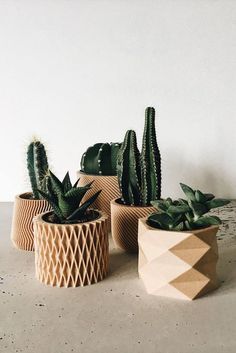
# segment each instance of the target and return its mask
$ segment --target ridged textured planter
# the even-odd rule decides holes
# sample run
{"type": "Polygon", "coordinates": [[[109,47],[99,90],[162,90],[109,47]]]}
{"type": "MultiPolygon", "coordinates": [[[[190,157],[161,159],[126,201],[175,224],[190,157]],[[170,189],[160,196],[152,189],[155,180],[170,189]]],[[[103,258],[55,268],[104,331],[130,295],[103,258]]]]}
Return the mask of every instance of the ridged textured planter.
{"type": "Polygon", "coordinates": [[[35,248],[35,258],[36,278],[43,283],[53,286],[62,287],[73,287],[89,285],[101,281],[107,275],[108,269],[108,250],[109,246],[108,241],[107,218],[106,214],[101,214],[100,218],[93,221],[77,224],[65,225],[67,224],[55,224],[44,221],[42,214],[34,218],[35,248]]]}
{"type": "Polygon", "coordinates": [[[220,285],[217,278],[216,267],[218,259],[218,249],[216,236],[219,226],[213,226],[203,229],[181,232],[159,230],[148,226],[144,218],[139,221],[139,234],[138,238],[139,244],[139,276],[143,281],[148,293],[155,295],[191,300],[198,298],[215,289],[220,285]]]}
{"type": "Polygon", "coordinates": [[[11,238],[12,242],[16,248],[24,250],[33,251],[34,249],[33,219],[37,215],[46,211],[49,211],[51,208],[47,201],[43,200],[38,200],[30,199],[31,193],[24,193],[15,197],[11,234],[11,238]]]}
{"type": "Polygon", "coordinates": [[[154,207],[150,207],[130,206],[119,203],[118,204],[117,199],[111,201],[111,227],[112,235],[115,245],[119,248],[132,253],[138,253],[138,222],[139,218],[145,217],[154,211],[154,207]]]}
{"type": "Polygon", "coordinates": [[[111,218],[110,201],[115,198],[118,198],[120,194],[119,189],[118,183],[117,176],[90,175],[79,171],[77,174],[80,179],[79,186],[82,186],[93,181],[94,181],[93,185],[92,190],[87,192],[85,200],[86,199],[93,195],[96,191],[102,190],[102,191],[96,200],[93,204],[93,207],[100,210],[108,215],[108,230],[111,231],[111,218]]]}

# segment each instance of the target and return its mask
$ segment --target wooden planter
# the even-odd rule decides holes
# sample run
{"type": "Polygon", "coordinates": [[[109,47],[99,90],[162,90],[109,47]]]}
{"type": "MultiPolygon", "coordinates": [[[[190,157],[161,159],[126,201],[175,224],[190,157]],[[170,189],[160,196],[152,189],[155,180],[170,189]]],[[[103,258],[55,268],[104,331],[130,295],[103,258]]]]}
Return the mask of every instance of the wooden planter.
{"type": "Polygon", "coordinates": [[[203,229],[184,232],[179,232],[159,230],[148,226],[145,219],[139,219],[139,233],[138,237],[139,247],[139,273],[140,277],[143,281],[148,293],[156,295],[192,300],[202,296],[218,287],[219,283],[217,277],[216,270],[216,266],[218,258],[218,251],[216,235],[219,227],[213,226],[203,229]]]}
{"type": "Polygon", "coordinates": [[[36,278],[43,283],[53,286],[62,287],[73,287],[89,285],[101,281],[107,275],[108,269],[108,241],[107,216],[103,214],[97,219],[93,221],[77,224],[57,224],[46,222],[43,218],[45,214],[35,217],[34,222],[35,246],[35,256],[36,278]]]}
{"type": "Polygon", "coordinates": [[[92,190],[87,192],[85,200],[91,196],[97,191],[102,190],[101,194],[98,197],[93,204],[93,207],[100,210],[108,215],[108,230],[111,231],[111,218],[110,201],[115,198],[119,197],[120,193],[118,183],[117,176],[90,175],[79,171],[77,174],[80,179],[79,186],[82,186],[93,181],[94,181],[92,190]]]}
{"type": "Polygon", "coordinates": [[[138,253],[138,222],[139,218],[145,217],[155,210],[154,207],[150,207],[130,206],[119,203],[119,199],[111,200],[111,225],[112,235],[114,242],[117,247],[122,249],[128,252],[134,253],[138,253]]]}
{"type": "Polygon", "coordinates": [[[43,200],[38,200],[30,199],[32,193],[24,193],[15,197],[15,201],[14,205],[12,225],[11,235],[11,239],[13,243],[16,248],[24,250],[33,251],[34,249],[33,221],[33,218],[37,215],[46,211],[49,211],[51,208],[47,201],[43,200]]]}

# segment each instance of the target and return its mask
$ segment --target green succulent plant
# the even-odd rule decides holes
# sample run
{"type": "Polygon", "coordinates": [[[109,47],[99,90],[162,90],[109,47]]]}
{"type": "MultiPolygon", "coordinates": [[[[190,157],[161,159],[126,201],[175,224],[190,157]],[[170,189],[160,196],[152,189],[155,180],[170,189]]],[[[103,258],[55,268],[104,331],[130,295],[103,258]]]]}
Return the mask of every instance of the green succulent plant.
{"type": "Polygon", "coordinates": [[[161,195],[161,158],[159,149],[157,144],[155,126],[155,109],[149,106],[145,111],[145,122],[142,145],[142,150],[140,154],[137,144],[136,132],[132,130],[127,130],[125,137],[118,154],[117,163],[117,170],[118,180],[121,196],[121,202],[128,205],[143,206],[150,206],[151,200],[160,199],[161,195]]]}
{"type": "Polygon", "coordinates": [[[43,144],[38,140],[33,140],[29,145],[27,151],[27,164],[28,172],[32,190],[34,200],[35,199],[39,199],[42,197],[38,191],[38,189],[45,191],[47,190],[48,172],[49,167],[48,166],[47,156],[45,148],[43,144]]]}
{"type": "Polygon", "coordinates": [[[211,194],[207,194],[203,193],[199,190],[194,190],[190,187],[184,184],[180,183],[180,185],[187,199],[172,200],[170,197],[165,200],[156,200],[151,202],[152,205],[157,208],[157,211],[149,216],[147,222],[152,227],[166,230],[181,231],[190,230],[208,227],[212,225],[216,225],[221,224],[221,220],[217,216],[207,215],[208,212],[212,209],[223,206],[229,203],[231,201],[224,199],[217,199],[211,194]]]}
{"type": "Polygon", "coordinates": [[[96,145],[90,146],[82,156],[81,161],[81,171],[87,174],[100,175],[106,175],[111,176],[117,174],[116,166],[117,160],[117,155],[121,145],[120,143],[97,143],[96,145]]]}
{"type": "Polygon", "coordinates": [[[70,179],[69,173],[67,172],[62,182],[50,171],[49,172],[48,192],[38,190],[39,194],[46,200],[47,200],[52,207],[53,211],[53,222],[65,224],[85,222],[94,218],[94,212],[88,209],[98,196],[100,194],[101,190],[97,192],[83,203],[81,202],[87,191],[91,189],[92,182],[82,187],[78,187],[79,178],[73,186],[70,179]]]}

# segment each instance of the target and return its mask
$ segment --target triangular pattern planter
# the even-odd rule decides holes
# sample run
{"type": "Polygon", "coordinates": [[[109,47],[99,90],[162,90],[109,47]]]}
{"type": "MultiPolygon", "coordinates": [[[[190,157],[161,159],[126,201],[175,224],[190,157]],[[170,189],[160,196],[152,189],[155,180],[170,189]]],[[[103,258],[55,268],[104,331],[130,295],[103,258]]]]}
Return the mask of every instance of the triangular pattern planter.
{"type": "Polygon", "coordinates": [[[166,231],[153,228],[147,225],[145,218],[139,220],[139,233],[138,237],[139,249],[139,273],[140,277],[143,281],[148,293],[156,295],[192,300],[197,298],[217,288],[219,284],[217,277],[216,268],[218,257],[218,251],[216,235],[219,228],[218,226],[212,226],[207,228],[192,231],[182,232],[166,231]]]}

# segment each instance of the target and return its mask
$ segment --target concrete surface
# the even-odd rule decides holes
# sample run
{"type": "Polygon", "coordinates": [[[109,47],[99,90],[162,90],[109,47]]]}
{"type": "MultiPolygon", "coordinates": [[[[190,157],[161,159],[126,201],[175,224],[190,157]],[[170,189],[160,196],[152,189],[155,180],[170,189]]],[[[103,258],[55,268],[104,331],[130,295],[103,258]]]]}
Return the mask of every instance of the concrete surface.
{"type": "Polygon", "coordinates": [[[10,239],[10,227],[12,208],[12,204],[0,204],[0,224],[1,228],[0,247],[0,352],[59,353],[77,352],[86,353],[111,353],[115,352],[126,353],[193,353],[236,353],[236,231],[236,201],[225,208],[221,215],[224,221],[219,237],[219,248],[220,252],[219,273],[223,285],[216,291],[201,299],[191,302],[180,301],[147,295],[142,284],[137,275],[137,261],[136,257],[114,250],[111,243],[110,273],[106,280],[88,287],[72,289],[63,289],[47,287],[38,282],[34,277],[34,254],[30,252],[18,251],[11,246],[10,239]]]}

